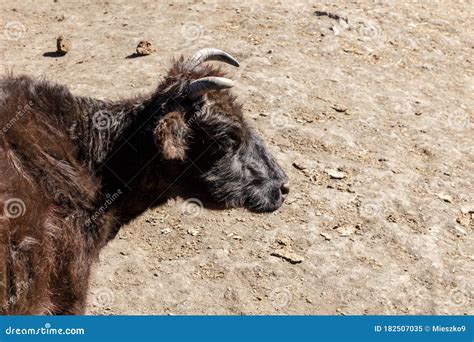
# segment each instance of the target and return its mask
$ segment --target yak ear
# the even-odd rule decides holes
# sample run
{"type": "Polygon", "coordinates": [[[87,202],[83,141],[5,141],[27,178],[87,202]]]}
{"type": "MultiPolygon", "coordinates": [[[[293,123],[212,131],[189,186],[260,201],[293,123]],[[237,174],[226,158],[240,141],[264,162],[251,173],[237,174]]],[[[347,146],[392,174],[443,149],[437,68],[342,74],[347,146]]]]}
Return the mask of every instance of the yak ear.
{"type": "Polygon", "coordinates": [[[184,160],[186,157],[186,153],[188,146],[187,141],[189,129],[184,120],[182,113],[176,111],[168,113],[161,118],[160,119],[154,131],[154,139],[163,157],[168,160],[184,160]]]}

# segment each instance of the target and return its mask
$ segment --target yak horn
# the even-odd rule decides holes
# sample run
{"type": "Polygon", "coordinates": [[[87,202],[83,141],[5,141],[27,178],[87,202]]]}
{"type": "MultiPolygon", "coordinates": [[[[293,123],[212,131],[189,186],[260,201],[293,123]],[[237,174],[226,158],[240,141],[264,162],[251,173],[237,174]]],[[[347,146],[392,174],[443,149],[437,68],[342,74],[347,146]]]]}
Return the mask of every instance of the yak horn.
{"type": "Polygon", "coordinates": [[[186,67],[189,69],[193,69],[203,62],[208,61],[220,61],[234,66],[239,68],[239,64],[237,60],[229,54],[219,49],[213,48],[205,48],[198,51],[186,61],[186,67]]]}
{"type": "Polygon", "coordinates": [[[204,94],[210,91],[222,89],[229,88],[233,87],[233,82],[229,79],[221,77],[215,77],[211,76],[209,77],[205,77],[195,80],[190,83],[188,87],[187,94],[190,98],[194,98],[204,94]]]}

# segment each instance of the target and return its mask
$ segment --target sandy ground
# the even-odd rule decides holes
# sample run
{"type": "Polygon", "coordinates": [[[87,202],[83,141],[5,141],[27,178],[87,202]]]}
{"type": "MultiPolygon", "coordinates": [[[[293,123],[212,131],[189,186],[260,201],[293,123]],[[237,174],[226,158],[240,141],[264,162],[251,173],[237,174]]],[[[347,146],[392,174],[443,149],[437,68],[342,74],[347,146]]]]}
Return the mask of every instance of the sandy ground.
{"type": "Polygon", "coordinates": [[[249,120],[263,136],[291,178],[292,189],[288,202],[276,213],[260,215],[237,209],[221,212],[201,208],[198,201],[172,201],[145,214],[121,230],[117,238],[104,249],[92,277],[88,310],[89,314],[474,314],[474,164],[473,1],[347,1],[229,2],[136,2],[33,2],[4,0],[1,4],[1,60],[3,69],[40,76],[68,85],[75,94],[114,99],[152,90],[165,72],[171,58],[211,45],[233,53],[242,64],[240,69],[230,71],[249,120]],[[149,39],[157,51],[147,57],[127,59],[141,39],[149,39]],[[60,34],[73,45],[66,57],[49,57],[60,34]],[[283,246],[292,251],[295,264],[272,254],[283,246]]]}

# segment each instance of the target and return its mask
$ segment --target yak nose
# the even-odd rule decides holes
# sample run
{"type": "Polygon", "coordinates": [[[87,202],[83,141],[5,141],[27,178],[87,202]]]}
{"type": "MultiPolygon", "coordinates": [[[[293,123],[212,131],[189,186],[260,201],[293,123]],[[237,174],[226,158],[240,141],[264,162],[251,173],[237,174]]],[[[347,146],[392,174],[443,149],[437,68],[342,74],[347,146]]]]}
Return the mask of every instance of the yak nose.
{"type": "Polygon", "coordinates": [[[280,190],[284,198],[288,195],[290,190],[290,186],[288,182],[287,182],[283,184],[282,184],[280,188],[280,190]]]}

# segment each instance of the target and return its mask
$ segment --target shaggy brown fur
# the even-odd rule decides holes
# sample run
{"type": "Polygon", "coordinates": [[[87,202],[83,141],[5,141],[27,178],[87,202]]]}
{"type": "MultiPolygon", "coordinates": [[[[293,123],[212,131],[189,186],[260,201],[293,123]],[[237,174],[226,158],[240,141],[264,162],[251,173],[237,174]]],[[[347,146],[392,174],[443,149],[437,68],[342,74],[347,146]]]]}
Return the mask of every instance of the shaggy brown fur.
{"type": "MultiPolygon", "coordinates": [[[[66,87],[22,76],[16,77],[8,76],[0,80],[0,224],[0,314],[80,314],[84,312],[90,269],[100,250],[117,232],[120,227],[150,207],[163,201],[181,178],[191,179],[197,167],[203,182],[205,173],[209,183],[220,179],[210,167],[226,153],[235,154],[254,133],[246,125],[239,106],[229,91],[220,91],[192,100],[186,98],[185,91],[190,81],[207,76],[224,76],[221,70],[207,66],[186,70],[181,59],[175,63],[164,80],[153,94],[127,101],[109,102],[73,96],[66,87]]],[[[265,158],[265,168],[278,170],[272,173],[259,173],[260,179],[273,179],[277,187],[288,180],[269,156],[265,158]]],[[[217,198],[231,205],[244,205],[243,191],[234,187],[234,197],[215,194],[217,198]]],[[[282,204],[281,195],[277,203],[267,210],[272,210],[282,204]]],[[[268,198],[263,195],[254,195],[262,201],[268,198]]],[[[255,166],[252,174],[258,174],[255,166]]],[[[243,183],[234,177],[236,183],[243,183]]]]}

